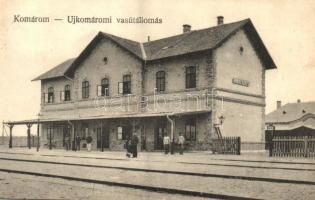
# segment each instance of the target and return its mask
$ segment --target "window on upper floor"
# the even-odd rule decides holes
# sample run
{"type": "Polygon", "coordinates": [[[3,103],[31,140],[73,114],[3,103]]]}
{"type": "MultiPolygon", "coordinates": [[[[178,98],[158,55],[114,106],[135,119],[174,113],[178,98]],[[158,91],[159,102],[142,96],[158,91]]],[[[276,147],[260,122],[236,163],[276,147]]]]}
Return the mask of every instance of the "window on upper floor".
{"type": "Polygon", "coordinates": [[[188,66],[190,67],[186,67],[186,88],[196,88],[196,67],[194,66],[188,66]]]}
{"type": "Polygon", "coordinates": [[[71,99],[71,89],[70,85],[66,85],[64,88],[64,91],[61,91],[61,101],[70,101],[71,99]]]}
{"type": "Polygon", "coordinates": [[[165,91],[165,73],[164,71],[160,71],[156,73],[156,87],[158,92],[159,92],[165,91]]]}
{"type": "Polygon", "coordinates": [[[97,92],[97,96],[109,96],[109,79],[107,78],[103,78],[101,81],[101,85],[98,85],[97,92]]]}
{"type": "Polygon", "coordinates": [[[71,89],[70,85],[66,85],[64,88],[64,91],[61,91],[60,94],[60,100],[63,101],[70,101],[71,99],[71,89]]]}
{"type": "Polygon", "coordinates": [[[53,87],[49,87],[48,89],[48,93],[46,94],[45,95],[45,102],[48,103],[53,103],[54,101],[54,88],[53,87]]]}
{"type": "Polygon", "coordinates": [[[123,78],[123,94],[131,94],[131,75],[124,75],[123,78]]]}
{"type": "Polygon", "coordinates": [[[70,85],[66,85],[65,88],[65,101],[70,101],[71,99],[71,89],[70,85]]]}
{"type": "Polygon", "coordinates": [[[83,81],[82,84],[82,98],[84,99],[89,98],[89,82],[87,81],[83,81]]]}
{"type": "Polygon", "coordinates": [[[190,118],[186,120],[185,127],[185,139],[188,141],[195,141],[196,139],[196,118],[190,118]]]}

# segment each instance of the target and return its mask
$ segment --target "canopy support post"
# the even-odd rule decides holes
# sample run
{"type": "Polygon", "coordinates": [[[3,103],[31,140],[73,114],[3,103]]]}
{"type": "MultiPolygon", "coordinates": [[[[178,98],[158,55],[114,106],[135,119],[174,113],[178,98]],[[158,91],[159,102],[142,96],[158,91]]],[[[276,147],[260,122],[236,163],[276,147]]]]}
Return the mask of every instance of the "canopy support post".
{"type": "Polygon", "coordinates": [[[31,149],[31,141],[30,134],[31,130],[30,129],[32,126],[32,124],[26,124],[27,128],[27,143],[28,149],[31,149]]]}
{"type": "Polygon", "coordinates": [[[9,147],[11,150],[12,146],[12,139],[13,141],[12,134],[12,130],[14,126],[13,124],[9,124],[10,133],[9,138],[9,147]]]}

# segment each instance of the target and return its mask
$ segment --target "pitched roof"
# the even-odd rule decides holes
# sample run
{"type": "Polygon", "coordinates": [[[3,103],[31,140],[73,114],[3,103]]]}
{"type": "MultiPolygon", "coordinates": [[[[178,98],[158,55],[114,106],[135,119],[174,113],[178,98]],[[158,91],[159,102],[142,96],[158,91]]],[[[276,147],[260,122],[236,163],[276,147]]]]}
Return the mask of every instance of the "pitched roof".
{"type": "Polygon", "coordinates": [[[243,28],[247,34],[249,39],[253,45],[261,60],[265,68],[268,69],[276,68],[275,64],[250,20],[248,19],[236,22],[199,30],[195,30],[190,32],[153,41],[141,43],[102,32],[99,32],[95,38],[91,41],[75,60],[72,60],[72,63],[69,63],[67,70],[65,65],[61,64],[62,66],[59,65],[55,68],[62,68],[58,70],[51,70],[33,80],[38,80],[56,77],[60,76],[61,72],[65,74],[71,73],[94,48],[103,37],[111,40],[141,60],[150,61],[181,55],[207,50],[215,49],[225,42],[231,36],[239,30],[243,28]]]}
{"type": "Polygon", "coordinates": [[[182,34],[171,37],[165,38],[162,39],[144,43],[144,47],[147,54],[149,60],[161,59],[162,58],[179,55],[200,51],[214,48],[218,46],[221,42],[231,34],[235,32],[249,21],[249,19],[229,24],[224,24],[222,25],[200,30],[194,30],[187,33],[182,34]]]}
{"type": "Polygon", "coordinates": [[[265,119],[266,123],[288,123],[293,121],[298,120],[306,116],[307,115],[315,115],[315,101],[311,102],[290,103],[284,105],[278,109],[268,114],[267,114],[265,119]]]}
{"type": "Polygon", "coordinates": [[[69,68],[75,59],[76,58],[71,58],[58,65],[50,70],[44,73],[32,80],[33,81],[47,79],[61,77],[63,77],[65,73],[69,68]]]}

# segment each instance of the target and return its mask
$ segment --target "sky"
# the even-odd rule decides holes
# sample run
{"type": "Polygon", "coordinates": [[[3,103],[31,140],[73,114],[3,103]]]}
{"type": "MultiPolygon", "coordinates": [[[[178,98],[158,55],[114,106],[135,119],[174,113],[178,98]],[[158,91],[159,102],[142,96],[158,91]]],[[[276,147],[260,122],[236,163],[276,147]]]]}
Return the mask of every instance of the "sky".
{"type": "MultiPolygon", "coordinates": [[[[66,1],[50,0],[0,0],[0,89],[1,93],[0,104],[0,120],[19,120],[36,118],[40,108],[40,81],[32,82],[35,77],[59,64],[69,58],[76,57],[80,53],[99,31],[102,31],[126,38],[142,42],[146,41],[148,35],[153,40],[182,33],[182,24],[190,24],[193,30],[202,29],[216,25],[216,17],[220,15],[224,16],[224,22],[228,23],[250,18],[278,68],[266,71],[266,114],[275,109],[277,100],[281,100],[283,104],[290,102],[296,102],[298,98],[302,101],[315,101],[315,30],[314,26],[315,16],[315,1],[309,0],[236,0],[223,0],[219,1],[211,0],[161,0],[157,1],[151,0],[132,0],[128,1],[116,0],[100,0],[88,1],[70,0],[66,1]],[[116,18],[133,17],[159,17],[164,21],[160,24],[119,24],[114,21],[110,24],[68,24],[66,18],[73,15],[83,17],[110,17],[116,18]],[[50,17],[51,23],[20,23],[14,22],[14,15],[27,16],[50,17]],[[64,21],[54,21],[53,18],[62,18],[64,21]]],[[[26,133],[25,129],[18,129],[17,135],[26,133]]]]}

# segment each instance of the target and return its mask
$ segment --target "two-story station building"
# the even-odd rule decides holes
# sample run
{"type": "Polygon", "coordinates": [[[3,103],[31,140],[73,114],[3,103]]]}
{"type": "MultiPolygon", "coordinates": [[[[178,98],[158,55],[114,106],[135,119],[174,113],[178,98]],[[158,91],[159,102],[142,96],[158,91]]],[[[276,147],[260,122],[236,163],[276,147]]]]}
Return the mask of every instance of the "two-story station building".
{"type": "Polygon", "coordinates": [[[81,143],[84,147],[84,139],[90,134],[93,138],[92,149],[106,148],[112,150],[118,150],[123,149],[126,138],[135,133],[139,138],[142,150],[158,150],[163,148],[162,137],[167,134],[176,140],[180,133],[184,134],[189,149],[205,150],[211,148],[211,138],[216,137],[213,126],[217,123],[219,118],[224,120],[220,128],[223,136],[240,136],[242,141],[251,142],[260,142],[264,139],[265,93],[265,70],[277,68],[274,63],[250,19],[227,24],[223,24],[223,17],[219,16],[217,26],[200,30],[191,30],[191,25],[184,25],[182,34],[143,43],[100,32],[94,38],[76,58],[69,59],[33,80],[41,80],[41,110],[40,123],[41,145],[49,144],[50,139],[55,146],[62,147],[66,143],[65,138],[70,138],[72,143],[78,134],[83,139],[81,143]]]}

